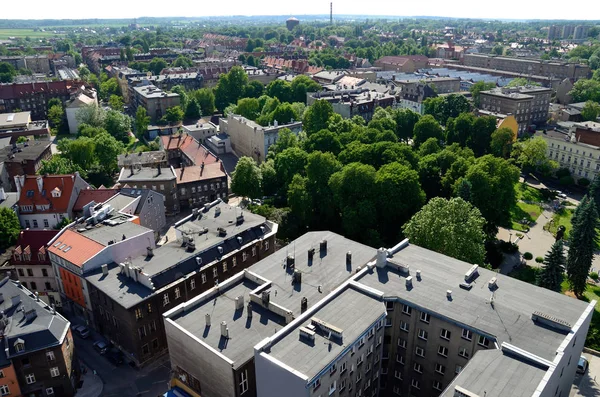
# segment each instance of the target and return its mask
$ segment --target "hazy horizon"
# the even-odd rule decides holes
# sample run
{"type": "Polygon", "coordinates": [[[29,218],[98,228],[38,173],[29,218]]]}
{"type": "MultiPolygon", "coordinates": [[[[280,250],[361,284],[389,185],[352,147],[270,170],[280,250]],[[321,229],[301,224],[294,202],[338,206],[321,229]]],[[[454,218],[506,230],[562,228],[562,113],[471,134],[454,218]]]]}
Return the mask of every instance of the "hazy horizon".
{"type": "MultiPolygon", "coordinates": [[[[294,16],[301,15],[305,16],[329,14],[329,0],[305,0],[300,3],[294,2],[287,4],[272,0],[254,2],[231,0],[225,3],[217,2],[200,6],[189,0],[182,0],[171,6],[161,2],[151,0],[143,2],[136,0],[120,3],[118,7],[104,6],[96,6],[97,10],[92,11],[82,10],[81,1],[63,0],[57,8],[56,3],[43,0],[30,0],[25,7],[15,7],[0,19],[27,19],[31,20],[54,19],[123,19],[149,17],[174,17],[245,16],[278,16],[285,15],[294,16]]],[[[376,16],[404,17],[459,18],[521,20],[598,20],[598,14],[583,12],[577,8],[569,9],[565,7],[547,7],[541,2],[527,2],[520,0],[504,0],[501,7],[483,7],[479,0],[461,0],[451,3],[440,0],[431,0],[424,6],[418,2],[403,5],[390,3],[384,0],[372,0],[368,2],[352,0],[341,1],[333,2],[333,14],[361,17],[376,16]],[[367,4],[369,9],[364,9],[367,4]]]]}

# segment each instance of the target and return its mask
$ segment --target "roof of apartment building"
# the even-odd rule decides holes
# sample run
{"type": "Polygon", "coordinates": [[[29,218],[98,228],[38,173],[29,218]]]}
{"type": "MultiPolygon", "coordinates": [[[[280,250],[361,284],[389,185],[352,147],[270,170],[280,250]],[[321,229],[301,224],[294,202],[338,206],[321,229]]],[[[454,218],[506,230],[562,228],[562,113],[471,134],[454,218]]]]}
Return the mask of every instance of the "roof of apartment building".
{"type": "Polygon", "coordinates": [[[176,178],[174,171],[171,167],[162,167],[158,168],[144,167],[137,167],[131,166],[131,168],[123,167],[118,178],[118,182],[123,184],[128,183],[127,184],[155,181],[170,181],[176,178]]]}
{"type": "Polygon", "coordinates": [[[178,93],[166,92],[157,87],[153,85],[143,85],[141,86],[133,87],[133,90],[138,94],[146,98],[152,98],[173,97],[179,97],[178,93]]]}
{"type": "Polygon", "coordinates": [[[6,278],[0,281],[0,292],[3,298],[0,305],[5,321],[0,323],[3,333],[2,350],[7,352],[9,358],[25,355],[54,346],[62,344],[69,329],[69,322],[44,302],[36,300],[35,295],[17,282],[6,278]],[[15,346],[19,343],[23,343],[24,351],[17,352],[15,346]]]}
{"type": "Polygon", "coordinates": [[[423,55],[407,55],[403,56],[385,56],[375,61],[377,63],[385,63],[397,65],[404,65],[408,60],[415,61],[428,62],[429,58],[423,55]]]}
{"type": "Polygon", "coordinates": [[[118,165],[121,167],[128,166],[132,164],[149,165],[165,162],[167,158],[165,151],[159,150],[157,151],[153,151],[133,153],[129,153],[118,155],[118,165]]]}
{"type": "Polygon", "coordinates": [[[349,344],[359,339],[369,327],[385,316],[386,310],[383,300],[371,295],[356,287],[349,285],[332,299],[312,313],[311,318],[302,324],[288,330],[287,334],[266,349],[269,356],[305,375],[310,379],[314,377],[345,350],[349,349],[349,344]],[[308,342],[300,338],[297,328],[303,325],[311,325],[313,319],[321,321],[342,331],[343,338],[331,337],[317,326],[314,342],[308,342]]]}
{"type": "Polygon", "coordinates": [[[33,94],[45,93],[51,96],[62,95],[68,95],[76,84],[78,83],[71,80],[64,80],[60,81],[45,82],[14,84],[0,84],[0,99],[11,99],[26,98],[33,94]]]}
{"type": "Polygon", "coordinates": [[[35,140],[18,144],[10,145],[0,149],[0,161],[9,162],[15,162],[19,163],[23,161],[36,161],[40,159],[44,153],[50,150],[51,141],[43,139],[39,140],[35,140]]]}
{"type": "Polygon", "coordinates": [[[301,315],[301,299],[306,297],[308,307],[311,307],[353,275],[358,266],[362,266],[373,258],[376,253],[375,249],[350,240],[332,232],[309,232],[288,245],[286,249],[279,250],[244,271],[220,284],[219,289],[214,288],[202,295],[187,302],[185,311],[172,317],[174,321],[203,342],[218,350],[237,366],[242,364],[254,356],[253,347],[263,339],[282,329],[286,323],[284,317],[256,304],[252,304],[253,320],[249,322],[247,316],[248,307],[236,311],[234,303],[236,297],[243,296],[246,303],[250,301],[250,293],[266,282],[271,282],[270,301],[292,312],[295,317],[301,315]],[[223,347],[219,327],[214,326],[206,333],[204,317],[208,312],[211,316],[211,322],[216,325],[226,320],[231,337],[223,347]],[[295,268],[303,274],[300,284],[292,284],[292,271],[285,265],[288,255],[294,256],[295,268]],[[326,240],[327,248],[321,252],[319,241],[326,240]],[[315,249],[312,261],[307,260],[309,249],[315,249]],[[352,253],[351,263],[347,264],[346,257],[348,250],[352,253]]]}
{"type": "Polygon", "coordinates": [[[516,99],[533,99],[534,97],[530,95],[519,92],[513,89],[506,89],[497,87],[490,90],[482,91],[481,90],[480,94],[496,96],[505,98],[516,99]]]}
{"type": "Polygon", "coordinates": [[[31,112],[26,111],[24,112],[4,113],[0,113],[0,129],[9,128],[13,126],[21,126],[25,125],[29,123],[31,119],[31,112]]]}
{"type": "Polygon", "coordinates": [[[177,180],[176,181],[177,184],[183,184],[202,181],[217,178],[226,177],[227,175],[221,162],[203,165],[190,166],[182,168],[176,169],[177,180]]]}
{"type": "Polygon", "coordinates": [[[90,259],[96,255],[106,247],[102,244],[97,242],[90,238],[70,229],[67,229],[58,237],[48,249],[49,252],[55,254],[79,267],[81,267],[90,259]]]}
{"type": "Polygon", "coordinates": [[[27,229],[20,232],[13,250],[13,256],[10,262],[14,264],[14,253],[19,255],[24,254],[31,256],[28,263],[34,262],[38,262],[38,252],[45,254],[46,250],[45,246],[52,238],[58,234],[59,230],[31,230],[27,229]]]}
{"type": "MultiPolygon", "coordinates": [[[[182,239],[169,242],[154,249],[151,256],[139,256],[130,260],[131,267],[139,268],[142,273],[151,280],[155,291],[186,275],[199,270],[212,262],[238,250],[245,245],[263,237],[271,231],[265,218],[245,211],[243,221],[237,221],[237,217],[242,213],[239,209],[228,205],[218,200],[205,212],[200,211],[197,215],[193,214],[176,224],[177,231],[190,237],[194,240],[194,248],[184,245],[182,239]],[[225,236],[218,232],[220,227],[226,231],[225,236]],[[220,254],[218,247],[223,248],[220,254]]],[[[117,301],[126,308],[133,306],[152,294],[153,290],[123,275],[119,267],[115,264],[110,264],[107,275],[103,275],[99,269],[86,277],[89,282],[117,301]]]]}
{"type": "Polygon", "coordinates": [[[557,319],[573,326],[577,322],[588,304],[549,290],[524,284],[523,282],[495,272],[480,268],[470,290],[461,289],[460,284],[465,282],[465,273],[471,269],[471,264],[413,245],[408,245],[389,258],[387,266],[383,269],[375,268],[356,280],[367,286],[382,291],[386,297],[395,297],[404,302],[408,302],[435,315],[441,316],[463,326],[497,339],[499,345],[503,342],[509,343],[547,360],[553,360],[556,352],[565,337],[565,333],[532,320],[532,316],[536,311],[557,319]],[[421,273],[420,280],[413,280],[411,289],[406,287],[406,275],[395,269],[399,266],[410,266],[410,271],[419,269],[421,273]],[[493,277],[496,281],[496,288],[490,289],[488,283],[493,277]],[[450,300],[447,296],[447,290],[452,291],[450,300]]]}
{"type": "Polygon", "coordinates": [[[79,178],[79,173],[74,174],[60,175],[42,175],[24,176],[20,177],[23,183],[17,182],[20,193],[18,206],[33,206],[32,210],[27,212],[27,214],[39,212],[36,205],[49,205],[49,209],[42,212],[47,213],[64,213],[68,211],[69,204],[75,184],[75,178],[79,178]],[[37,182],[41,180],[41,187],[37,182]]]}
{"type": "Polygon", "coordinates": [[[107,200],[113,196],[118,193],[119,189],[111,189],[103,188],[97,189],[89,188],[80,191],[77,199],[74,204],[73,209],[74,212],[79,212],[83,211],[84,206],[92,202],[97,203],[101,203],[107,200]]]}
{"type": "Polygon", "coordinates": [[[184,133],[182,134],[165,136],[161,136],[161,145],[166,151],[175,150],[179,150],[183,153],[196,165],[203,163],[207,164],[214,163],[218,161],[217,157],[213,155],[210,151],[192,136],[184,133]]]}

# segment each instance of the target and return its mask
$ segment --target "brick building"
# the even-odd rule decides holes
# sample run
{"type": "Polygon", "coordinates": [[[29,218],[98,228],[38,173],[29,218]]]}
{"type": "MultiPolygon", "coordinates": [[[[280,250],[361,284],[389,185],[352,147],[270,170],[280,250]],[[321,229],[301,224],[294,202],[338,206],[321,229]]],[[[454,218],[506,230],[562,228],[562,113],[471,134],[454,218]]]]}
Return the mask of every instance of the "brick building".
{"type": "Polygon", "coordinates": [[[30,111],[32,120],[47,120],[47,104],[50,99],[54,98],[58,98],[64,103],[70,99],[72,93],[76,92],[79,84],[71,80],[63,80],[48,82],[0,84],[0,113],[12,113],[17,109],[24,111],[30,111]]]}
{"type": "Polygon", "coordinates": [[[52,157],[51,148],[51,141],[47,140],[34,140],[28,142],[10,145],[0,149],[0,155],[9,178],[12,189],[17,190],[16,182],[14,177],[28,175],[36,175],[44,160],[48,160],[52,157]]]}

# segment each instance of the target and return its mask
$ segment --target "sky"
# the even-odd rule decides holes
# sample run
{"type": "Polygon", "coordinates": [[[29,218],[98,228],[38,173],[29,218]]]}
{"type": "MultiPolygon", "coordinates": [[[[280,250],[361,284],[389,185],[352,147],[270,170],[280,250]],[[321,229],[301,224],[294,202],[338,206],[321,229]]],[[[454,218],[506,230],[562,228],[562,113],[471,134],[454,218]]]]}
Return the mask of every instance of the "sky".
{"type": "MultiPolygon", "coordinates": [[[[69,0],[50,1],[46,0],[28,0],[26,7],[17,5],[16,0],[0,0],[13,5],[1,6],[0,19],[76,19],[99,18],[132,18],[146,16],[154,17],[183,16],[192,17],[234,15],[312,15],[329,13],[329,0],[224,0],[220,1],[208,0],[179,0],[172,3],[154,0],[128,0],[116,2],[69,0]]],[[[333,5],[334,14],[351,14],[360,16],[377,15],[404,16],[438,16],[468,18],[505,19],[600,19],[600,14],[592,12],[585,12],[580,3],[574,7],[568,7],[560,0],[504,0],[500,2],[485,0],[430,0],[426,1],[410,0],[406,1],[388,0],[336,0],[333,5]]],[[[593,4],[598,0],[586,0],[593,4]]]]}

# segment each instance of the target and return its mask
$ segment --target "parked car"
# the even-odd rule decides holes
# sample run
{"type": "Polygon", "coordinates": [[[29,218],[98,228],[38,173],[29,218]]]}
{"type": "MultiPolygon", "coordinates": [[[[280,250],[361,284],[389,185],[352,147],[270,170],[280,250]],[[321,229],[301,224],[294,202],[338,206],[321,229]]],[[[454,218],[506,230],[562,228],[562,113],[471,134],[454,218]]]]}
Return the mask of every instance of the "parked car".
{"type": "Polygon", "coordinates": [[[105,354],[108,348],[108,345],[104,341],[98,340],[93,343],[94,350],[95,349],[100,354],[105,354]]]}
{"type": "Polygon", "coordinates": [[[85,339],[88,337],[89,337],[90,333],[89,329],[85,326],[81,325],[74,327],[75,332],[82,338],[85,339]]]}
{"type": "Polygon", "coordinates": [[[116,366],[118,366],[124,362],[124,360],[122,352],[116,348],[112,348],[107,350],[105,354],[105,356],[110,362],[116,366]]]}
{"type": "Polygon", "coordinates": [[[587,359],[583,356],[580,356],[580,358],[577,367],[577,373],[582,374],[584,374],[586,371],[589,365],[589,363],[587,359]]]}

